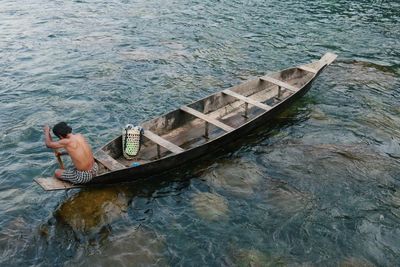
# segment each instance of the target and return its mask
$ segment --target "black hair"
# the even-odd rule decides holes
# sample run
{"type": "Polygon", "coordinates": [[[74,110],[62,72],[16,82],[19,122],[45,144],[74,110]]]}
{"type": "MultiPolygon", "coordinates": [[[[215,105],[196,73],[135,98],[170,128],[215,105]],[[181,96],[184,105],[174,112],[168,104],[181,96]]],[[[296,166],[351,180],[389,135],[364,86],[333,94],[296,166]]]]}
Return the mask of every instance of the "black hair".
{"type": "Polygon", "coordinates": [[[57,124],[53,127],[53,132],[57,137],[61,139],[61,137],[66,138],[66,136],[72,132],[72,128],[69,126],[64,122],[61,122],[57,124]]]}

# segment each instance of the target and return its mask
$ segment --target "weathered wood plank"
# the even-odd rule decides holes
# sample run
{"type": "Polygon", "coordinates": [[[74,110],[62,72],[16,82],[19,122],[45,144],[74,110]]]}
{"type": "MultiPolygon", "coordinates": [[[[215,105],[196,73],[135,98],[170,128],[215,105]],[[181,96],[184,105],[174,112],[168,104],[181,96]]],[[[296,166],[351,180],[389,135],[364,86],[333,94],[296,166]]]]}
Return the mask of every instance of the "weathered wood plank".
{"type": "Polygon", "coordinates": [[[287,89],[293,92],[297,92],[300,88],[298,88],[287,83],[271,77],[267,76],[263,76],[259,79],[270,82],[279,86],[287,89]]]}
{"type": "Polygon", "coordinates": [[[40,185],[43,189],[47,191],[60,190],[64,190],[69,189],[82,187],[82,185],[74,185],[70,183],[63,181],[54,177],[50,177],[48,178],[35,178],[34,181],[40,185]]]}
{"type": "Polygon", "coordinates": [[[231,96],[241,100],[252,105],[260,108],[267,111],[271,109],[272,107],[255,100],[244,96],[237,93],[228,89],[224,90],[223,89],[223,93],[231,96]]]}
{"type": "Polygon", "coordinates": [[[182,106],[180,109],[183,111],[188,113],[203,120],[212,124],[222,129],[227,132],[230,132],[236,129],[219,121],[205,114],[186,106],[182,106]]]}
{"type": "Polygon", "coordinates": [[[104,151],[100,149],[94,154],[95,159],[105,166],[108,169],[112,171],[114,171],[126,168],[127,167],[120,163],[109,155],[104,151]]]}
{"type": "Polygon", "coordinates": [[[185,150],[178,146],[159,136],[155,134],[149,130],[144,130],[144,131],[143,135],[155,143],[159,145],[176,154],[184,152],[185,150]]]}
{"type": "Polygon", "coordinates": [[[302,70],[316,74],[318,71],[318,70],[312,68],[304,65],[302,66],[298,66],[297,68],[302,70]]]}
{"type": "Polygon", "coordinates": [[[328,52],[322,56],[320,60],[323,64],[324,65],[330,65],[337,57],[337,55],[329,52],[328,52]]]}

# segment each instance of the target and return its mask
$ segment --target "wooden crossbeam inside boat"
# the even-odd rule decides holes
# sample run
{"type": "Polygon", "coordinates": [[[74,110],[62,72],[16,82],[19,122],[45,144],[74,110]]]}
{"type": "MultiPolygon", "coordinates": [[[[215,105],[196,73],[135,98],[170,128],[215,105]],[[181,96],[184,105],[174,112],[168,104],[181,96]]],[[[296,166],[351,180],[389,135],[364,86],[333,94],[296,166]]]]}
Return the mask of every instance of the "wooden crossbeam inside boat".
{"type": "Polygon", "coordinates": [[[270,82],[279,86],[287,89],[293,92],[296,92],[300,89],[287,83],[271,77],[267,76],[262,76],[264,77],[260,77],[260,79],[266,81],[270,82]]]}
{"type": "Polygon", "coordinates": [[[205,114],[186,106],[182,106],[180,109],[183,111],[188,113],[203,120],[212,124],[222,129],[227,132],[230,132],[236,129],[219,121],[205,114]]]}
{"type": "Polygon", "coordinates": [[[260,108],[267,111],[271,109],[272,107],[255,100],[244,96],[237,93],[228,89],[222,91],[224,94],[229,95],[236,98],[241,100],[252,105],[260,108]]]}
{"type": "Polygon", "coordinates": [[[126,168],[127,167],[117,161],[109,155],[104,151],[100,149],[101,150],[96,151],[96,152],[94,155],[95,159],[105,166],[108,169],[112,171],[113,171],[126,168]]]}
{"type": "Polygon", "coordinates": [[[143,135],[158,145],[159,145],[176,154],[180,153],[185,151],[185,150],[178,146],[165,139],[160,136],[157,135],[149,130],[144,130],[144,131],[143,135]]]}
{"type": "Polygon", "coordinates": [[[302,66],[298,66],[297,68],[302,70],[316,74],[317,72],[318,71],[310,67],[304,65],[302,66]]]}

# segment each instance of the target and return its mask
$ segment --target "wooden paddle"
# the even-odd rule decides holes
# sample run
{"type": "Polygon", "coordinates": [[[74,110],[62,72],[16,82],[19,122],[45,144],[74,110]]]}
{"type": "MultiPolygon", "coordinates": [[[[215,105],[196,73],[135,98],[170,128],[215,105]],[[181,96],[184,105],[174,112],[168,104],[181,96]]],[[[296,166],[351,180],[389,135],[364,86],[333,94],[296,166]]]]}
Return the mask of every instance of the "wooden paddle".
{"type": "Polygon", "coordinates": [[[64,169],[64,165],[62,160],[61,155],[56,148],[55,150],[54,148],[54,152],[56,157],[61,169],[64,169]]]}

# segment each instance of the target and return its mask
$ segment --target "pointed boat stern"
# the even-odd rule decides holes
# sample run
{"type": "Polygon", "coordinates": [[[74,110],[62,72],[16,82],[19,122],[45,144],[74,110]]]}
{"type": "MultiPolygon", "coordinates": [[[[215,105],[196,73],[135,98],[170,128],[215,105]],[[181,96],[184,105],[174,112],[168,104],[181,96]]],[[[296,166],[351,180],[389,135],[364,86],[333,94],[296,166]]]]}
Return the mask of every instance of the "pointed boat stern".
{"type": "Polygon", "coordinates": [[[333,53],[329,52],[327,52],[327,53],[323,55],[319,61],[320,61],[321,65],[321,66],[330,65],[337,57],[337,55],[333,53]]]}

